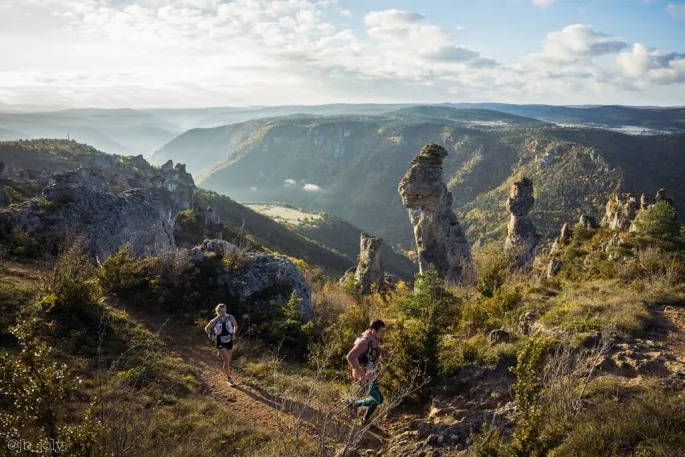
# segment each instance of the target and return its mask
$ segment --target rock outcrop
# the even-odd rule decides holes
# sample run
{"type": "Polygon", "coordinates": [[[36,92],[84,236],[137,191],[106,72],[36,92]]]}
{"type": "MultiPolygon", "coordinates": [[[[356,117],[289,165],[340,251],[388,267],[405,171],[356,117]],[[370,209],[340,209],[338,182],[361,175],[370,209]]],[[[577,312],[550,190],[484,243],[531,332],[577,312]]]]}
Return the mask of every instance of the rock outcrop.
{"type": "Polygon", "coordinates": [[[621,194],[610,197],[605,209],[605,215],[600,225],[608,227],[610,230],[619,231],[626,231],[630,229],[632,222],[635,218],[640,207],[635,196],[631,194],[621,194]]]}
{"type": "Polygon", "coordinates": [[[464,268],[472,262],[471,250],[464,231],[451,207],[453,199],[443,180],[442,163],[448,152],[441,146],[428,143],[412,161],[412,165],[402,179],[398,188],[403,204],[407,208],[416,241],[420,273],[425,272],[430,265],[434,266],[440,276],[448,283],[460,282],[463,278],[464,268]]]}
{"type": "Polygon", "coordinates": [[[239,248],[223,240],[205,240],[202,245],[190,251],[191,258],[198,262],[203,259],[210,253],[224,255],[228,254],[239,255],[239,268],[231,268],[220,266],[216,273],[219,283],[225,285],[231,295],[253,306],[258,306],[266,303],[274,298],[279,298],[286,303],[294,292],[300,299],[300,310],[304,318],[311,319],[313,314],[311,300],[311,290],[302,273],[291,260],[284,256],[276,256],[265,253],[240,253],[239,248]]]}
{"type": "Polygon", "coordinates": [[[360,239],[360,248],[359,259],[355,274],[355,279],[362,294],[368,294],[383,287],[385,274],[381,259],[381,251],[383,244],[383,240],[372,236],[362,232],[360,239]]]}
{"type": "Polygon", "coordinates": [[[650,197],[643,193],[641,196],[640,207],[643,210],[645,210],[654,203],[654,202],[651,197],[650,197]]]}
{"type": "Polygon", "coordinates": [[[662,188],[657,191],[657,194],[655,198],[655,202],[666,201],[670,206],[674,206],[674,202],[671,198],[666,195],[667,190],[662,188]]]}
{"type": "Polygon", "coordinates": [[[151,177],[146,186],[159,207],[160,212],[167,218],[168,222],[172,224],[179,213],[184,210],[193,208],[193,201],[196,189],[192,175],[186,172],[186,168],[184,164],[177,163],[174,167],[172,160],[170,160],[162,166],[158,173],[151,177]]]}
{"type": "Polygon", "coordinates": [[[55,249],[73,236],[83,236],[92,255],[101,262],[129,242],[135,255],[155,255],[175,248],[171,224],[161,217],[157,206],[147,193],[139,190],[131,190],[118,195],[109,192],[101,169],[83,168],[77,171],[54,174],[51,182],[43,191],[42,197],[0,211],[0,226],[8,230],[16,228],[31,234],[47,249],[55,249]]]}
{"type": "Polygon", "coordinates": [[[527,178],[523,179],[514,183],[512,187],[506,203],[506,207],[511,214],[508,226],[508,235],[505,242],[505,251],[511,255],[516,256],[516,262],[519,267],[527,267],[531,265],[534,258],[535,249],[540,238],[532,221],[528,215],[534,204],[535,200],[533,194],[533,184],[531,180],[527,178]]]}

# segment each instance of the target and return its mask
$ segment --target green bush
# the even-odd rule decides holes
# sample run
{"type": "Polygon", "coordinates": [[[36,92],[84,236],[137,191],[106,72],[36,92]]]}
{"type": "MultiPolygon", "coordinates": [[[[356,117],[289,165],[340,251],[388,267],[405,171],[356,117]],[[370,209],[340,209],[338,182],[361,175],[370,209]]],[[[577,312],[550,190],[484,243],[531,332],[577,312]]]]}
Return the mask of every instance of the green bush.
{"type": "Polygon", "coordinates": [[[58,313],[65,315],[72,314],[79,316],[93,315],[96,311],[103,294],[97,280],[96,270],[90,260],[87,252],[81,243],[77,242],[70,246],[58,256],[47,291],[42,300],[42,305],[46,311],[58,313]]]}
{"type": "Polygon", "coordinates": [[[394,362],[389,368],[393,384],[409,385],[410,377],[419,369],[423,380],[428,381],[420,393],[424,400],[429,399],[431,388],[440,381],[442,372],[440,356],[440,344],[450,325],[456,323],[458,300],[445,286],[434,268],[430,267],[423,275],[417,275],[415,292],[404,297],[396,305],[401,317],[388,335],[389,345],[395,352],[394,362]]]}
{"type": "Polygon", "coordinates": [[[4,250],[10,255],[18,258],[31,259],[37,259],[43,254],[43,250],[38,240],[31,234],[19,229],[15,228],[5,233],[0,235],[0,244],[4,245],[4,250]]]}
{"type": "Polygon", "coordinates": [[[29,319],[10,329],[18,341],[20,350],[16,352],[0,351],[0,391],[2,395],[0,402],[0,437],[6,442],[11,439],[24,439],[31,442],[50,440],[62,442],[70,455],[88,455],[94,436],[95,424],[74,415],[69,406],[75,399],[81,380],[73,375],[65,364],[56,362],[51,355],[51,349],[47,346],[42,331],[45,321],[38,319],[29,319]]]}
{"type": "Polygon", "coordinates": [[[680,242],[680,227],[677,221],[677,216],[676,209],[664,201],[660,201],[651,206],[646,210],[639,211],[633,223],[633,226],[635,230],[633,238],[636,244],[641,247],[655,246],[670,250],[682,249],[683,245],[680,242]]]}

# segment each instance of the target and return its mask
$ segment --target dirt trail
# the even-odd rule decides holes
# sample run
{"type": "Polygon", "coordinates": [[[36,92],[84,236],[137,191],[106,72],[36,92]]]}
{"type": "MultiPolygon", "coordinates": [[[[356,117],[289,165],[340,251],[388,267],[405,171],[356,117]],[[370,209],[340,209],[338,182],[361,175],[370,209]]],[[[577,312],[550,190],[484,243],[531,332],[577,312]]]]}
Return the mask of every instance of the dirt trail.
{"type": "MultiPolygon", "coordinates": [[[[301,433],[306,434],[314,441],[321,435],[340,443],[346,442],[351,433],[359,433],[359,427],[351,428],[351,420],[343,417],[332,418],[314,407],[291,401],[287,401],[274,395],[264,388],[242,377],[239,371],[234,370],[233,378],[237,384],[236,388],[228,386],[221,368],[222,364],[214,349],[204,341],[202,334],[192,327],[170,320],[165,323],[163,319],[157,316],[143,315],[131,309],[128,313],[144,324],[152,331],[157,332],[176,349],[186,363],[195,368],[197,374],[209,390],[209,394],[224,407],[258,430],[272,436],[279,434],[290,434],[299,417],[301,433]]],[[[366,431],[357,448],[380,450],[387,435],[380,429],[366,431]]]]}

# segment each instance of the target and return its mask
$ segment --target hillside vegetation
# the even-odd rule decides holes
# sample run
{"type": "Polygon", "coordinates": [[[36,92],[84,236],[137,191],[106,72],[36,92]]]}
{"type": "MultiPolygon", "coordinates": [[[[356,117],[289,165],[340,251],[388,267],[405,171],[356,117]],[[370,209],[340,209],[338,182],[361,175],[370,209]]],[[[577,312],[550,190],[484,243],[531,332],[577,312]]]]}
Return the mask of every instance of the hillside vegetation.
{"type": "MultiPolygon", "coordinates": [[[[557,234],[560,226],[584,213],[601,217],[605,201],[603,196],[616,191],[629,191],[654,195],[658,188],[667,187],[676,197],[684,195],[683,181],[685,134],[645,136],[632,136],[606,130],[511,124],[487,126],[431,116],[380,116],[310,117],[288,118],[267,120],[254,129],[242,146],[227,151],[224,160],[198,178],[201,185],[243,201],[276,201],[336,215],[363,229],[405,249],[411,249],[412,233],[397,191],[397,183],[408,167],[410,160],[426,142],[442,144],[450,152],[443,165],[445,180],[454,197],[454,209],[461,215],[472,243],[480,236],[492,238],[503,231],[507,216],[502,209],[505,191],[514,180],[524,174],[534,180],[537,200],[532,216],[539,232],[549,239],[557,234]]],[[[506,120],[508,114],[485,112],[493,121],[506,120]]],[[[445,116],[459,111],[442,108],[429,113],[445,116]]],[[[684,198],[676,198],[682,215],[684,198]]],[[[482,110],[476,118],[483,119],[482,110]]]]}
{"type": "MultiPolygon", "coordinates": [[[[261,248],[291,256],[335,274],[341,274],[355,263],[355,259],[339,254],[308,239],[269,218],[239,204],[226,196],[200,189],[196,196],[195,211],[187,211],[179,216],[178,221],[184,231],[177,237],[179,243],[194,245],[201,243],[205,237],[216,237],[218,231],[226,239],[249,244],[256,248],[261,248]],[[216,208],[223,224],[211,233],[205,229],[204,213],[207,208],[216,208]]],[[[12,168],[13,177],[3,179],[2,184],[13,203],[19,203],[39,195],[44,184],[35,179],[19,179],[13,174],[29,170],[44,174],[75,169],[97,163],[99,159],[113,159],[114,168],[123,174],[134,176],[141,171],[150,173],[155,169],[142,158],[119,156],[110,156],[84,144],[66,140],[25,140],[14,142],[0,142],[0,161],[6,164],[6,176],[12,168]]]]}

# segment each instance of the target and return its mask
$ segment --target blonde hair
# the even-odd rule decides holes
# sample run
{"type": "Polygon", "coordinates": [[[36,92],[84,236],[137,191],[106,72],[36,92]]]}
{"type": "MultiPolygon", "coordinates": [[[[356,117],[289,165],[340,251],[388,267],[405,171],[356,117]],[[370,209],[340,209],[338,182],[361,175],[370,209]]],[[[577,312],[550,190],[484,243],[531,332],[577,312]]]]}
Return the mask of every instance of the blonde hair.
{"type": "Polygon", "coordinates": [[[226,308],[226,305],[222,303],[221,303],[217,305],[215,309],[216,314],[219,314],[219,310],[222,308],[226,308]]]}

